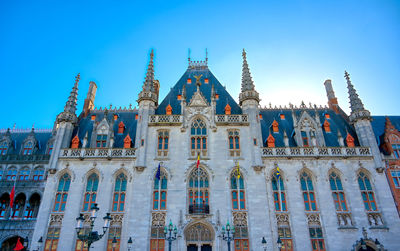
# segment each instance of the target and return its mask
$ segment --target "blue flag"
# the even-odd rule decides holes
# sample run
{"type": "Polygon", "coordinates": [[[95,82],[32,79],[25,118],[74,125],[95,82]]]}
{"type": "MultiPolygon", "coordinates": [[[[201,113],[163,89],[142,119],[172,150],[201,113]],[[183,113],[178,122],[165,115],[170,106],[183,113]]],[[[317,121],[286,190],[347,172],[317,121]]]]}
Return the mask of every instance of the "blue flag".
{"type": "Polygon", "coordinates": [[[279,167],[277,167],[276,176],[279,181],[280,176],[280,172],[279,167]]]}
{"type": "Polygon", "coordinates": [[[156,179],[160,180],[161,171],[160,168],[160,163],[159,163],[156,175],[156,177],[155,175],[156,179]]]}

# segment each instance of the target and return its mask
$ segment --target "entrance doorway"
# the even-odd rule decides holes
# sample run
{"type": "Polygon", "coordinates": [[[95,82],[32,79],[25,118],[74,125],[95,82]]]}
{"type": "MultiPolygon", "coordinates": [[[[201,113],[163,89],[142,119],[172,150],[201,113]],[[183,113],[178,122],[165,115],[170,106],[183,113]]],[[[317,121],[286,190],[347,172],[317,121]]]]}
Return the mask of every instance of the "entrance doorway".
{"type": "MultiPolygon", "coordinates": [[[[208,244],[205,244],[201,246],[200,251],[212,251],[212,246],[208,244]]],[[[198,246],[195,244],[189,244],[187,247],[187,251],[198,251],[198,246]]]]}
{"type": "Polygon", "coordinates": [[[188,226],[187,226],[184,232],[187,247],[187,251],[212,251],[212,247],[214,239],[215,233],[212,227],[209,223],[205,222],[205,223],[201,222],[197,222],[188,226]]]}

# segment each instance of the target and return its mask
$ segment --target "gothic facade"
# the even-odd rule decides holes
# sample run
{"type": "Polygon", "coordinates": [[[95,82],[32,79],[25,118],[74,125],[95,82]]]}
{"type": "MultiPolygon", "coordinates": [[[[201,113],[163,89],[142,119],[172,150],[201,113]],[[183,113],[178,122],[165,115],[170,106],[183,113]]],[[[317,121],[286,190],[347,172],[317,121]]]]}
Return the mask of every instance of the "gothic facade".
{"type": "MultiPolygon", "coordinates": [[[[94,108],[97,84],[91,81],[82,112],[76,116],[79,74],[62,113],[57,116],[53,130],[49,132],[33,132],[2,131],[0,149],[6,149],[0,163],[2,169],[0,223],[17,229],[16,209],[7,207],[12,184],[16,184],[16,194],[25,193],[17,224],[31,224],[31,228],[24,230],[31,241],[30,248],[36,251],[38,239],[44,240],[40,250],[87,250],[86,244],[77,238],[76,218],[82,215],[81,235],[90,230],[91,207],[98,205],[98,218],[94,222],[94,230],[102,233],[103,216],[109,213],[110,225],[103,238],[92,244],[93,250],[128,250],[128,239],[133,239],[132,250],[168,251],[168,243],[165,239],[164,227],[171,223],[176,226],[177,238],[172,243],[172,250],[227,250],[227,243],[223,237],[227,235],[227,222],[234,237],[231,243],[232,250],[253,251],[264,250],[261,240],[265,238],[267,250],[278,250],[278,238],[281,243],[281,250],[360,250],[363,244],[370,250],[399,250],[400,246],[397,238],[400,232],[399,205],[399,191],[400,117],[371,116],[358,96],[347,71],[345,75],[349,94],[351,112],[349,116],[340,108],[330,80],[324,81],[328,99],[328,106],[305,105],[284,107],[261,107],[259,94],[252,79],[244,50],[241,90],[237,103],[211,72],[206,61],[190,61],[187,70],[160,103],[159,96],[160,82],[155,79],[152,50],[143,87],[138,96],[138,108],[94,108]],[[33,174],[28,174],[27,181],[19,178],[25,167],[23,160],[33,173],[39,165],[44,174],[37,184],[33,174]],[[28,145],[44,156],[39,162],[23,151],[28,145]],[[30,200],[36,193],[39,199],[32,217],[25,217],[34,204],[30,200]],[[11,158],[11,150],[20,157],[11,158]],[[17,178],[11,177],[14,169],[17,178]]],[[[2,235],[2,242],[16,235],[10,232],[9,236],[2,235]]]]}

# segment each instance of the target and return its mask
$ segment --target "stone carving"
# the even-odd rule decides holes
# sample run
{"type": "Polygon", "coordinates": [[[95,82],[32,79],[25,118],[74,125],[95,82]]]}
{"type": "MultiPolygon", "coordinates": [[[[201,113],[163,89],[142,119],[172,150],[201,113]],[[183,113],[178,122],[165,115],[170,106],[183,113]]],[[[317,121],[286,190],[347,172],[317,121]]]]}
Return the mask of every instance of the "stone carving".
{"type": "Polygon", "coordinates": [[[204,97],[199,90],[194,93],[192,98],[189,104],[190,107],[205,107],[209,106],[206,99],[204,97]]]}
{"type": "Polygon", "coordinates": [[[367,214],[369,225],[374,226],[383,226],[384,224],[381,213],[379,212],[368,212],[367,214]]]}
{"type": "Polygon", "coordinates": [[[63,220],[63,216],[65,215],[61,214],[51,214],[50,219],[50,225],[61,225],[63,220]]]}
{"type": "Polygon", "coordinates": [[[237,211],[239,212],[233,212],[233,222],[236,227],[242,226],[246,226],[247,228],[247,212],[243,212],[237,211]]]}
{"type": "Polygon", "coordinates": [[[289,226],[289,214],[285,213],[277,213],[276,215],[277,225],[280,226],[289,226]]]}
{"type": "Polygon", "coordinates": [[[124,214],[111,214],[111,218],[112,218],[110,226],[111,225],[122,225],[123,221],[124,214]]]}
{"type": "Polygon", "coordinates": [[[165,222],[166,216],[166,212],[153,212],[152,215],[152,226],[157,227],[164,227],[166,225],[165,222]]]}
{"type": "Polygon", "coordinates": [[[352,218],[351,213],[342,213],[337,212],[337,216],[338,224],[340,227],[345,227],[354,226],[354,224],[352,218]]]}
{"type": "Polygon", "coordinates": [[[321,225],[320,220],[320,215],[317,213],[306,213],[308,225],[313,226],[311,225],[315,225],[320,226],[321,225]]]}

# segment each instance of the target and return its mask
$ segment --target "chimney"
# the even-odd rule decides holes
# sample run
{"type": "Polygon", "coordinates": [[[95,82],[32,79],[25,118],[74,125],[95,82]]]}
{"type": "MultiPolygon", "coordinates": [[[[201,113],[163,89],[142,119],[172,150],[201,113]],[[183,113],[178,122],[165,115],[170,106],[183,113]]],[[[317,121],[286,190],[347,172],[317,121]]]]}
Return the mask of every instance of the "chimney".
{"type": "Polygon", "coordinates": [[[334,112],[338,114],[339,112],[338,106],[338,102],[332,87],[332,84],[330,79],[327,79],[324,83],[328,99],[328,105],[330,109],[334,110],[334,112]]]}
{"type": "Polygon", "coordinates": [[[91,81],[90,82],[89,89],[87,95],[87,96],[84,102],[83,111],[85,117],[88,115],[89,111],[93,109],[94,107],[94,102],[97,89],[97,86],[95,82],[91,81]]]}

